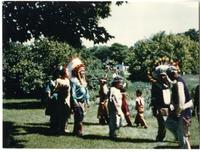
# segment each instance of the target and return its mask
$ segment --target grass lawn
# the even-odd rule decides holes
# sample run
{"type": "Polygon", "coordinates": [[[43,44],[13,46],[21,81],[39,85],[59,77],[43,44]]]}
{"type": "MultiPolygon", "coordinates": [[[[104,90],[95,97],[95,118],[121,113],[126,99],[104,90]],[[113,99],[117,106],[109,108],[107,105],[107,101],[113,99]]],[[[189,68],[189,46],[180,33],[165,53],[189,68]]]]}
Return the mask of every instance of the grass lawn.
{"type": "MultiPolygon", "coordinates": [[[[168,131],[166,137],[165,141],[161,143],[155,142],[155,138],[157,133],[157,124],[156,119],[152,116],[151,111],[148,107],[147,103],[145,114],[145,118],[148,124],[149,128],[145,129],[132,127],[124,127],[120,129],[119,134],[120,135],[117,140],[113,141],[108,138],[108,125],[102,126],[98,124],[97,113],[98,104],[95,101],[87,111],[84,121],[84,136],[80,138],[81,137],[72,136],[72,134],[56,136],[49,133],[49,117],[44,115],[44,109],[41,104],[39,100],[33,99],[3,99],[3,148],[44,148],[53,149],[51,148],[62,149],[64,148],[69,149],[77,149],[81,148],[88,149],[151,149],[178,149],[178,143],[174,141],[173,135],[168,131]]],[[[190,126],[191,137],[190,141],[193,149],[198,149],[200,141],[199,124],[196,117],[193,117],[191,127],[190,126]]],[[[129,89],[128,93],[130,94],[129,98],[130,102],[130,108],[134,106],[132,103],[134,99],[134,93],[131,94],[129,89]]],[[[147,90],[150,85],[146,84],[138,84],[132,84],[136,86],[138,85],[147,90]]],[[[69,130],[72,131],[73,125],[73,117],[71,117],[69,126],[69,130]]],[[[134,122],[135,115],[135,111],[131,108],[132,118],[132,122],[134,122]]],[[[145,98],[148,100],[149,96],[145,98]]],[[[146,90],[146,95],[148,92],[146,90]]]]}
{"type": "MultiPolygon", "coordinates": [[[[171,149],[177,148],[177,144],[174,140],[173,136],[168,130],[166,138],[164,143],[158,143],[154,141],[155,139],[157,128],[156,120],[151,116],[146,115],[146,120],[149,126],[149,129],[135,128],[125,127],[120,129],[119,133],[120,137],[115,141],[110,140],[108,137],[108,126],[100,126],[96,117],[97,105],[95,104],[90,107],[87,112],[84,123],[84,136],[81,138],[73,136],[69,133],[68,135],[55,136],[50,134],[49,133],[48,125],[49,117],[44,115],[44,110],[41,106],[40,102],[36,100],[26,100],[4,100],[3,109],[3,144],[4,148],[68,148],[72,149],[77,148],[91,148],[100,149],[105,148],[109,149],[110,148],[137,149],[141,149],[164,148],[171,149]]],[[[196,118],[193,118],[192,124],[190,128],[191,134],[191,143],[193,148],[198,148],[200,140],[199,130],[199,126],[196,118]]],[[[70,131],[72,131],[73,125],[73,118],[71,118],[69,126],[70,131]]],[[[132,116],[132,122],[134,119],[132,116]]]]}

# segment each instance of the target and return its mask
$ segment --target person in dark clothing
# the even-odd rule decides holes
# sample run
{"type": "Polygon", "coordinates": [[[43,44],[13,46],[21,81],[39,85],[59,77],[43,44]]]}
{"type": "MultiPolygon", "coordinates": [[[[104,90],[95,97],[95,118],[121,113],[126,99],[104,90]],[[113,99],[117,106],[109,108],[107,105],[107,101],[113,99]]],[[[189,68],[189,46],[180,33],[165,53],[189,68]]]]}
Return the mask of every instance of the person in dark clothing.
{"type": "Polygon", "coordinates": [[[176,68],[172,66],[167,70],[167,74],[170,80],[171,81],[176,82],[173,84],[172,91],[172,98],[171,105],[174,107],[172,108],[171,106],[169,114],[169,115],[165,123],[166,126],[177,138],[178,139],[180,148],[188,149],[192,149],[191,148],[189,140],[189,125],[190,127],[192,113],[191,112],[191,108],[193,105],[193,103],[187,87],[185,82],[182,77],[178,74],[178,72],[176,68]]]}
{"type": "Polygon", "coordinates": [[[57,103],[58,97],[58,93],[54,91],[55,87],[55,83],[56,79],[60,77],[59,70],[60,69],[56,67],[56,68],[53,72],[52,79],[47,82],[45,86],[44,92],[45,106],[45,115],[50,117],[50,128],[52,133],[56,132],[55,131],[56,125],[57,124],[56,113],[55,108],[57,103]]]}
{"type": "Polygon", "coordinates": [[[158,126],[158,130],[156,138],[156,141],[161,142],[163,141],[166,135],[166,128],[164,123],[168,114],[168,108],[170,104],[170,85],[167,79],[166,75],[165,70],[160,70],[157,77],[157,81],[153,83],[152,82],[151,97],[151,104],[153,115],[155,118],[156,116],[158,126]]]}
{"type": "Polygon", "coordinates": [[[197,114],[198,122],[200,120],[200,116],[199,107],[199,85],[197,85],[196,89],[195,87],[194,101],[194,115],[197,114]]]}
{"type": "Polygon", "coordinates": [[[57,92],[58,95],[57,100],[56,106],[54,108],[56,115],[56,123],[57,121],[56,128],[57,126],[56,131],[60,134],[64,134],[69,132],[68,127],[67,129],[68,124],[68,120],[70,117],[71,112],[70,95],[70,83],[68,75],[68,70],[65,65],[60,71],[60,76],[57,80],[56,78],[54,92],[57,92]]]}

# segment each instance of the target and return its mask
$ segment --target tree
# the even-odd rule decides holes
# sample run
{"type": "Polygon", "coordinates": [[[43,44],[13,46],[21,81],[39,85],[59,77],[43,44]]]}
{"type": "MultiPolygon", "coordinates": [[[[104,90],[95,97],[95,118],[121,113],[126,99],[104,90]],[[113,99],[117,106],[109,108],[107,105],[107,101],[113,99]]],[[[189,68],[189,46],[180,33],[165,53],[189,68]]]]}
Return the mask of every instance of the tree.
{"type": "Polygon", "coordinates": [[[41,90],[46,81],[51,78],[54,73],[56,67],[59,65],[67,64],[76,51],[66,43],[61,43],[57,41],[54,41],[46,39],[41,39],[43,40],[38,40],[34,42],[34,44],[30,46],[26,46],[20,43],[9,43],[8,47],[4,48],[3,53],[3,83],[5,96],[21,97],[25,95],[31,95],[35,97],[38,97],[41,90]]]}
{"type": "Polygon", "coordinates": [[[191,40],[198,42],[199,40],[199,30],[197,31],[194,29],[189,29],[189,30],[183,33],[184,34],[187,36],[189,36],[191,40]]]}
{"type": "Polygon", "coordinates": [[[166,57],[174,61],[178,61],[182,73],[190,73],[197,74],[198,72],[198,52],[199,48],[198,43],[192,40],[187,36],[183,34],[165,34],[165,32],[161,32],[154,35],[150,38],[149,39],[141,40],[135,43],[134,47],[130,48],[130,51],[132,55],[130,55],[131,57],[129,61],[130,65],[129,72],[131,73],[130,78],[133,80],[146,80],[147,78],[147,73],[148,67],[150,67],[156,59],[163,57],[166,57]]]}
{"type": "Polygon", "coordinates": [[[128,54],[128,50],[129,51],[127,46],[126,45],[118,44],[120,43],[115,43],[111,45],[110,49],[112,53],[111,58],[112,59],[118,63],[121,64],[122,62],[127,63],[128,54]]]}
{"type": "Polygon", "coordinates": [[[92,54],[97,58],[99,59],[104,63],[109,59],[110,59],[112,55],[112,50],[111,52],[110,47],[106,46],[95,46],[91,48],[89,48],[89,49],[92,54]]]}
{"type": "MultiPolygon", "coordinates": [[[[46,37],[53,37],[60,41],[64,41],[74,47],[81,47],[81,38],[85,38],[92,41],[96,44],[101,42],[103,43],[114,37],[108,33],[104,27],[98,25],[99,20],[106,18],[110,16],[110,6],[111,2],[73,2],[59,1],[61,2],[53,1],[48,1],[44,2],[40,1],[3,1],[3,42],[5,46],[10,40],[15,42],[16,41],[22,42],[32,38],[32,37],[37,38],[42,35],[46,37]]],[[[121,3],[119,2],[116,4],[120,5],[121,3]]]]}

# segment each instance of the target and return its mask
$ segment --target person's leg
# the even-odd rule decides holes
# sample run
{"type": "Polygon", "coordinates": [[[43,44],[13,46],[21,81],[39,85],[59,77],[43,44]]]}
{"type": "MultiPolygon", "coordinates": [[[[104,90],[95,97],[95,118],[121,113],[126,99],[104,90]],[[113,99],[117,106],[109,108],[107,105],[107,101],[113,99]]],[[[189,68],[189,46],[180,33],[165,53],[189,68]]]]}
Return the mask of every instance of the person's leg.
{"type": "Polygon", "coordinates": [[[173,118],[169,117],[168,117],[166,121],[164,123],[165,127],[171,132],[172,132],[172,133],[175,137],[177,141],[178,138],[177,130],[178,128],[178,120],[174,120],[173,118]]]}
{"type": "Polygon", "coordinates": [[[139,120],[141,124],[142,127],[147,128],[148,128],[147,124],[144,118],[144,114],[142,113],[140,113],[139,116],[139,120]]]}
{"type": "Polygon", "coordinates": [[[180,116],[178,122],[178,127],[177,131],[179,144],[181,149],[182,147],[184,149],[186,144],[184,138],[184,129],[183,124],[184,126],[183,121],[183,120],[182,116],[180,116]]]}
{"type": "Polygon", "coordinates": [[[127,126],[133,126],[131,120],[130,115],[125,115],[126,123],[127,121],[127,126]]]}
{"type": "Polygon", "coordinates": [[[187,120],[185,121],[183,117],[182,116],[179,118],[178,129],[178,133],[180,148],[187,149],[191,149],[190,143],[189,140],[189,134],[188,125],[190,125],[186,122],[187,120]]]}
{"type": "Polygon", "coordinates": [[[187,146],[184,146],[188,149],[191,149],[191,146],[189,140],[189,128],[188,124],[184,123],[184,139],[186,144],[185,145],[187,146]]]}
{"type": "Polygon", "coordinates": [[[165,128],[163,116],[159,115],[157,115],[156,120],[157,118],[158,130],[156,140],[157,141],[163,141],[166,135],[166,128],[165,128]]]}
{"type": "Polygon", "coordinates": [[[84,115],[83,110],[81,107],[75,107],[74,110],[74,131],[73,132],[75,135],[82,136],[83,123],[82,125],[82,123],[84,115]]]}
{"type": "Polygon", "coordinates": [[[66,107],[64,103],[60,103],[58,109],[59,107],[58,112],[58,125],[60,134],[64,134],[65,132],[65,127],[68,117],[67,119],[68,115],[67,117],[67,111],[66,107]]]}
{"type": "Polygon", "coordinates": [[[74,114],[74,121],[73,134],[77,135],[78,130],[78,126],[79,120],[78,122],[79,116],[78,107],[74,107],[74,112],[73,110],[74,114]]]}
{"type": "Polygon", "coordinates": [[[116,131],[115,133],[116,129],[116,120],[115,116],[111,114],[110,116],[109,123],[109,134],[110,138],[115,138],[116,136],[116,131]]]}
{"type": "Polygon", "coordinates": [[[139,121],[139,113],[137,113],[135,119],[134,123],[135,123],[138,128],[140,122],[139,121]]]}

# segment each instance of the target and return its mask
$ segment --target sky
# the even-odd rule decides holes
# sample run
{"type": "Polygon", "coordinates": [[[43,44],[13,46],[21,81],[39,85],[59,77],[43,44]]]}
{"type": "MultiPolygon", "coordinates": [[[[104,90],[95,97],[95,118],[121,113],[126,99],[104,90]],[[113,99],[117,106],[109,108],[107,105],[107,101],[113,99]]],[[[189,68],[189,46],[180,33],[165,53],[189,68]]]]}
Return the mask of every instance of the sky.
{"type": "MultiPolygon", "coordinates": [[[[153,0],[132,0],[127,3],[120,6],[114,5],[111,6],[111,16],[103,20],[100,20],[100,25],[106,28],[109,33],[116,37],[105,43],[99,45],[106,45],[110,46],[114,43],[119,43],[125,45],[129,47],[135,45],[133,44],[139,40],[149,38],[153,35],[161,31],[165,31],[167,34],[172,33],[179,33],[184,32],[192,28],[199,29],[199,1],[195,0],[153,0]]],[[[83,44],[87,47],[92,47],[94,43],[83,39],[83,44]]]]}

